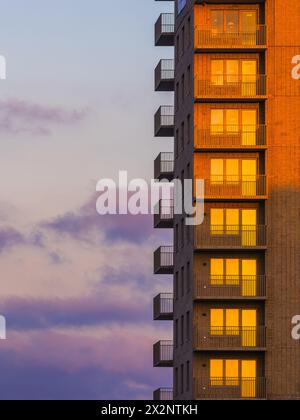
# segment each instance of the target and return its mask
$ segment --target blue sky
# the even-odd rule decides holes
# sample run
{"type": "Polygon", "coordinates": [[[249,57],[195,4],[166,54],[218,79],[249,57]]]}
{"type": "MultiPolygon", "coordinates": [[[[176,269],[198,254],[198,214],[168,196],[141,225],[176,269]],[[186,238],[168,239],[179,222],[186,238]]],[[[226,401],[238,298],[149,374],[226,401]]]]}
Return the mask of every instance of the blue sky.
{"type": "Polygon", "coordinates": [[[0,312],[7,316],[8,340],[0,344],[0,398],[98,399],[105,398],[150,398],[153,387],[170,384],[170,372],[154,370],[151,365],[151,343],[160,338],[168,338],[171,333],[169,323],[154,325],[151,319],[151,298],[157,292],[170,290],[171,279],[152,276],[152,252],[155,247],[171,240],[169,232],[153,232],[151,218],[136,220],[121,218],[101,220],[95,213],[95,187],[98,179],[117,176],[119,170],[128,169],[130,177],[145,177],[149,179],[153,176],[153,161],[159,151],[172,150],[172,141],[153,139],[153,115],[158,105],[172,102],[172,94],[154,94],[153,89],[153,70],[159,59],[172,56],[172,49],[153,47],[153,27],[160,11],[171,11],[171,5],[148,0],[116,0],[112,2],[97,0],[1,1],[0,52],[7,59],[7,81],[0,81],[0,171],[0,263],[1,269],[0,312]]]}

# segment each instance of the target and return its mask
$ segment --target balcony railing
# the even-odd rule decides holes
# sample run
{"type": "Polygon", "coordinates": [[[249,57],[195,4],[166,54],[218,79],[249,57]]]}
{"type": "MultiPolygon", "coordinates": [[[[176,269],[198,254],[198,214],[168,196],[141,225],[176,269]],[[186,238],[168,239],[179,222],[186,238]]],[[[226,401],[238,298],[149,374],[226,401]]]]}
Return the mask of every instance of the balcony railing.
{"type": "Polygon", "coordinates": [[[194,349],[198,351],[219,350],[246,350],[244,351],[253,350],[262,350],[266,348],[266,327],[262,326],[254,327],[225,327],[200,328],[195,328],[194,335],[194,349]]]}
{"type": "Polygon", "coordinates": [[[239,275],[241,276],[227,275],[211,276],[206,279],[201,275],[197,273],[195,280],[195,299],[247,299],[251,298],[266,299],[266,275],[261,275],[252,276],[250,275],[239,275]]]}
{"type": "Polygon", "coordinates": [[[203,399],[214,400],[236,400],[243,399],[247,400],[256,399],[261,400],[266,399],[266,378],[229,378],[212,378],[207,380],[198,378],[194,380],[195,394],[195,399],[199,400],[203,399]]]}
{"type": "Polygon", "coordinates": [[[165,200],[165,199],[159,201],[155,209],[154,220],[154,227],[157,228],[172,228],[173,226],[174,214],[174,201],[172,200],[165,200]]]}
{"type": "Polygon", "coordinates": [[[174,256],[174,250],[172,246],[163,246],[159,248],[154,252],[154,274],[173,274],[174,262],[173,264],[174,256]]]}
{"type": "Polygon", "coordinates": [[[173,365],[173,342],[171,341],[160,341],[156,343],[155,343],[153,347],[153,363],[154,367],[172,367],[173,365]]]}
{"type": "Polygon", "coordinates": [[[266,75],[246,75],[242,78],[234,75],[212,75],[210,80],[204,80],[197,76],[195,78],[195,95],[196,99],[249,99],[266,99],[266,75]]]}
{"type": "Polygon", "coordinates": [[[153,299],[153,316],[154,320],[173,320],[173,294],[169,293],[162,293],[158,295],[153,299]]]}
{"type": "Polygon", "coordinates": [[[173,388],[159,388],[153,392],[153,400],[156,401],[173,400],[173,388]]]}
{"type": "Polygon", "coordinates": [[[235,225],[231,226],[215,225],[210,225],[204,224],[196,227],[195,232],[195,248],[220,249],[237,249],[262,248],[266,247],[266,225],[260,225],[243,226],[235,225]]]}
{"type": "Polygon", "coordinates": [[[158,137],[170,137],[174,136],[174,107],[172,106],[161,106],[158,110],[155,115],[155,136],[158,137]]]}
{"type": "Polygon", "coordinates": [[[174,46],[175,30],[175,25],[174,14],[170,13],[164,13],[159,16],[159,17],[155,24],[155,45],[158,46],[174,46]]]}
{"type": "Polygon", "coordinates": [[[158,91],[174,91],[175,75],[174,59],[163,59],[162,61],[161,59],[155,70],[155,90],[158,91]]]}
{"type": "Polygon", "coordinates": [[[266,33],[267,33],[265,25],[258,25],[256,31],[249,32],[241,31],[234,33],[217,33],[212,30],[205,31],[198,27],[196,27],[195,32],[195,49],[210,48],[226,48],[230,49],[235,48],[252,49],[256,47],[260,47],[261,48],[266,46],[266,33]]]}
{"type": "Polygon", "coordinates": [[[236,126],[225,127],[223,126],[213,126],[209,129],[205,129],[195,128],[195,148],[199,149],[204,148],[230,149],[235,148],[241,149],[261,147],[266,145],[266,125],[250,126],[249,125],[244,127],[236,126]]]}
{"type": "Polygon", "coordinates": [[[154,162],[154,173],[155,179],[161,180],[162,179],[172,180],[174,177],[174,155],[173,153],[169,153],[163,152],[158,155],[154,162]]]}
{"type": "MultiPolygon", "coordinates": [[[[266,196],[266,176],[262,175],[257,176],[244,176],[246,177],[225,176],[223,180],[223,176],[215,176],[214,179],[208,179],[204,180],[205,190],[205,199],[218,199],[243,198],[247,199],[252,198],[261,198],[266,196]]],[[[201,173],[198,177],[201,178],[201,173]]]]}

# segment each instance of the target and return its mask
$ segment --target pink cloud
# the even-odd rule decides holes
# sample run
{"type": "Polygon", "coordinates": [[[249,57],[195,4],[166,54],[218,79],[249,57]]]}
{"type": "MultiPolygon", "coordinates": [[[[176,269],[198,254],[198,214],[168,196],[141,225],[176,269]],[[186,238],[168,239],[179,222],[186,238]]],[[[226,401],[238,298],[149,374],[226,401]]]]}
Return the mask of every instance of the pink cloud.
{"type": "Polygon", "coordinates": [[[62,107],[54,107],[31,103],[17,99],[10,99],[12,100],[0,101],[0,131],[1,131],[11,134],[18,134],[22,133],[34,135],[46,135],[51,134],[51,129],[55,126],[76,124],[85,119],[88,113],[88,109],[76,109],[68,110],[62,107]]]}

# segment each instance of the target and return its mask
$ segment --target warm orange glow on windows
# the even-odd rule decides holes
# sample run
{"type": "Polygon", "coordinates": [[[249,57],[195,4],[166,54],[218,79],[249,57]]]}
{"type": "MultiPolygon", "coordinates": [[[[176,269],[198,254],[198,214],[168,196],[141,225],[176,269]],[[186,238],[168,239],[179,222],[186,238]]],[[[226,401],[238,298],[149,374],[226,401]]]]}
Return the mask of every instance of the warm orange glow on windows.
{"type": "Polygon", "coordinates": [[[239,32],[243,32],[247,34],[255,33],[257,28],[257,10],[246,10],[248,11],[240,10],[211,10],[211,29],[212,35],[216,36],[223,33],[232,34],[238,34],[239,32]]]}
{"type": "Polygon", "coordinates": [[[239,386],[239,361],[237,360],[226,360],[225,362],[226,386],[239,386]]]}
{"type": "Polygon", "coordinates": [[[223,359],[210,359],[210,382],[211,386],[230,386],[228,387],[236,386],[234,387],[241,386],[242,390],[242,396],[246,398],[254,398],[256,394],[257,363],[256,360],[223,359]]]}

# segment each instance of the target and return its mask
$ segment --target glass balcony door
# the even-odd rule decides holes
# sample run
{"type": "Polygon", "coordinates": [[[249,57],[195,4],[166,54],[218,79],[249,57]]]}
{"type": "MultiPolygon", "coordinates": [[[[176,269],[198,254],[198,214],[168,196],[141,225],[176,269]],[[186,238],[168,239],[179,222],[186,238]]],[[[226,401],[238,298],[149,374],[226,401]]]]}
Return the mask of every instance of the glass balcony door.
{"type": "Polygon", "coordinates": [[[256,43],[257,18],[257,12],[255,11],[241,11],[240,16],[240,23],[241,27],[242,39],[244,45],[255,45],[256,43]]]}
{"type": "Polygon", "coordinates": [[[243,158],[242,163],[242,195],[245,196],[250,196],[255,197],[257,193],[257,163],[256,159],[248,159],[244,160],[243,158]]]}
{"type": "Polygon", "coordinates": [[[257,292],[257,261],[255,260],[244,260],[243,258],[242,263],[242,295],[246,297],[252,297],[256,296],[257,292]]]}
{"type": "Polygon", "coordinates": [[[257,393],[256,389],[257,379],[257,364],[255,360],[242,360],[241,365],[242,384],[242,388],[241,392],[242,394],[242,398],[256,398],[257,393]]]}
{"type": "Polygon", "coordinates": [[[256,346],[257,338],[256,339],[257,333],[257,311],[255,310],[242,310],[242,346],[245,347],[254,347],[256,346]]]}
{"type": "Polygon", "coordinates": [[[242,145],[249,146],[256,145],[256,141],[257,121],[257,111],[255,110],[242,110],[242,145]]]}
{"type": "Polygon", "coordinates": [[[242,95],[245,96],[255,96],[257,92],[257,61],[255,60],[243,60],[242,63],[242,95]]]}
{"type": "Polygon", "coordinates": [[[247,247],[252,246],[256,246],[257,244],[257,211],[254,209],[243,209],[242,212],[242,246],[246,246],[247,247]]]}

